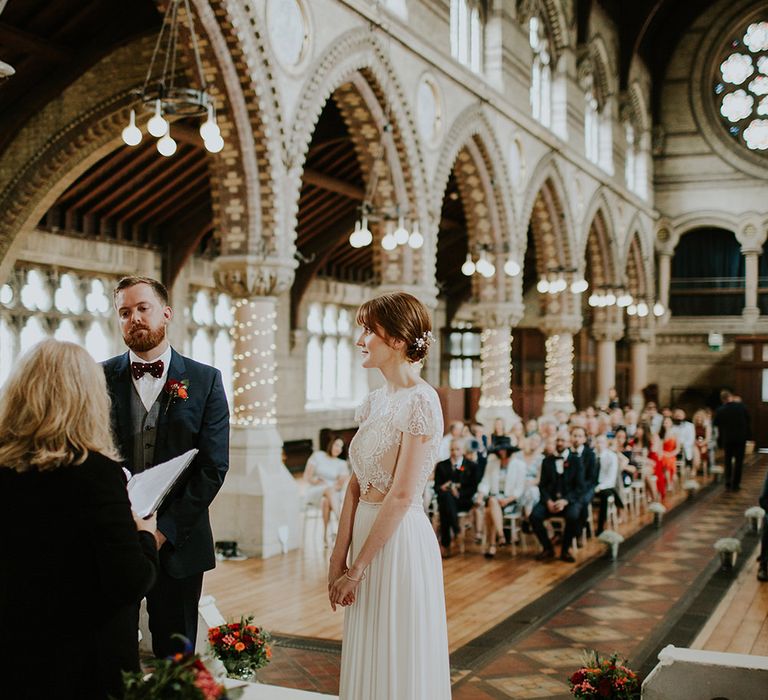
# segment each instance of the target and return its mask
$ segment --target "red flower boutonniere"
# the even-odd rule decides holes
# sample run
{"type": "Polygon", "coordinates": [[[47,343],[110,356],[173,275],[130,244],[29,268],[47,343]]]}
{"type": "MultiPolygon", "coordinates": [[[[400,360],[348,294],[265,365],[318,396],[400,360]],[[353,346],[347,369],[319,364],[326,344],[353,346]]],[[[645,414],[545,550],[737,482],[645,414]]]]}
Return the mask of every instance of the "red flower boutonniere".
{"type": "Polygon", "coordinates": [[[180,381],[175,379],[169,379],[166,383],[164,389],[165,393],[168,395],[168,399],[165,410],[167,412],[171,404],[175,403],[178,400],[186,401],[189,397],[188,391],[189,381],[190,380],[184,379],[180,381]]]}

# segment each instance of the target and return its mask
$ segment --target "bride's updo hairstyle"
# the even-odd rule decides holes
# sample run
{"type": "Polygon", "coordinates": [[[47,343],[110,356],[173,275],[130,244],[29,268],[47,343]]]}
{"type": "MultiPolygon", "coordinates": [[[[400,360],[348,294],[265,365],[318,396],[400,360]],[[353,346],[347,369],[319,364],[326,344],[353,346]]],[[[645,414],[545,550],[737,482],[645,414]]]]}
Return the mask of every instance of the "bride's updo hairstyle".
{"type": "Polygon", "coordinates": [[[422,302],[414,296],[405,292],[393,292],[383,294],[362,304],[358,310],[356,318],[357,324],[373,331],[388,341],[399,340],[404,342],[406,360],[415,363],[424,359],[434,338],[431,331],[432,326],[428,311],[422,302]]]}

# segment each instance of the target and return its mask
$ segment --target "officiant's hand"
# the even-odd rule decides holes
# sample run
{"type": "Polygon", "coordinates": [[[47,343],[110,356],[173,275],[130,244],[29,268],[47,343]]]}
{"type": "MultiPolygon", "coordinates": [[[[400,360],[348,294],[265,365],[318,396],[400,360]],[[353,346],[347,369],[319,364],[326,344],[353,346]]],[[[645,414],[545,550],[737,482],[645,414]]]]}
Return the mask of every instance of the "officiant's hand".
{"type": "Polygon", "coordinates": [[[134,512],[132,512],[135,523],[138,531],[146,531],[156,537],[157,517],[156,512],[147,518],[142,518],[134,512]]]}

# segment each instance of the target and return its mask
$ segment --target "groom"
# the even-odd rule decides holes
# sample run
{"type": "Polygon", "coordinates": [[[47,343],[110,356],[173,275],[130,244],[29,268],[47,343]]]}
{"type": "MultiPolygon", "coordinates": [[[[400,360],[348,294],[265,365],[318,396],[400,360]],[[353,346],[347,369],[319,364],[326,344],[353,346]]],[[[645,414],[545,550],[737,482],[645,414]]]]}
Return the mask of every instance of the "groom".
{"type": "Polygon", "coordinates": [[[222,484],[228,468],[229,412],[220,372],[216,369],[181,356],[170,345],[166,335],[167,326],[173,316],[166,289],[159,281],[143,277],[124,277],[114,289],[114,304],[123,338],[130,351],[105,361],[104,369],[112,403],[111,424],[119,449],[132,473],[143,471],[194,448],[200,450],[158,511],[157,545],[159,550],[160,568],[156,584],[146,597],[154,655],[161,659],[179,650],[179,640],[171,640],[174,634],[183,634],[194,646],[197,630],[198,604],[202,588],[203,572],[215,568],[215,557],[208,508],[222,484]]]}

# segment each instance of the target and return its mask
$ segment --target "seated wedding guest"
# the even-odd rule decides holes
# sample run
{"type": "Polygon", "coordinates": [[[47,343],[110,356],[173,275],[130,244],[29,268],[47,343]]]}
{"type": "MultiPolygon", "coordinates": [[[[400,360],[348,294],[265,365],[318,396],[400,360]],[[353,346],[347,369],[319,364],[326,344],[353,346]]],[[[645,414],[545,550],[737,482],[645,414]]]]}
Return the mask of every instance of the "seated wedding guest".
{"type": "Polygon", "coordinates": [[[486,467],[488,452],[490,445],[490,441],[489,437],[485,432],[484,425],[478,422],[473,422],[470,427],[471,435],[470,443],[473,441],[477,444],[475,449],[476,457],[475,461],[478,467],[478,479],[482,479],[483,474],[486,467]]]}
{"type": "Polygon", "coordinates": [[[491,446],[493,446],[496,442],[500,440],[504,440],[508,439],[508,436],[505,424],[503,418],[498,417],[494,420],[493,427],[491,434],[491,446]]]}
{"type": "Polygon", "coordinates": [[[350,477],[350,472],[346,461],[340,458],[344,448],[344,441],[340,438],[333,438],[329,440],[325,450],[319,450],[313,453],[308,460],[304,471],[303,478],[307,485],[304,497],[305,505],[310,505],[321,508],[323,523],[323,543],[327,545],[328,526],[330,521],[331,513],[339,515],[344,489],[350,477]]]}
{"type": "Polygon", "coordinates": [[[626,430],[628,438],[632,438],[633,437],[638,426],[638,419],[637,412],[632,409],[628,409],[628,410],[624,412],[624,426],[626,430]]]}
{"type": "Polygon", "coordinates": [[[694,425],[690,421],[686,420],[686,412],[682,409],[678,408],[673,411],[673,432],[677,440],[678,445],[678,449],[682,454],[687,466],[692,466],[694,458],[696,438],[694,425]]]}
{"type": "Polygon", "coordinates": [[[538,427],[538,421],[535,419],[529,419],[525,425],[525,436],[528,437],[534,434],[539,434],[538,427]]]}
{"type": "Polygon", "coordinates": [[[709,446],[712,441],[712,429],[711,418],[705,409],[694,412],[693,421],[695,436],[695,445],[693,465],[695,474],[701,466],[708,469],[710,465],[710,455],[709,446]]]}
{"type": "Polygon", "coordinates": [[[665,416],[662,421],[662,426],[659,435],[662,442],[662,463],[666,473],[666,480],[667,484],[671,483],[674,479],[677,473],[676,468],[677,455],[679,451],[679,445],[673,429],[674,425],[671,416],[665,416]]]}
{"type": "Polygon", "coordinates": [[[510,432],[510,437],[513,445],[520,447],[522,442],[525,438],[525,429],[521,420],[518,419],[514,421],[511,427],[510,432]]]}
{"type": "Polygon", "coordinates": [[[525,485],[525,462],[512,454],[519,453],[519,449],[511,444],[511,440],[507,436],[506,440],[498,440],[489,456],[485,475],[477,490],[485,499],[485,529],[488,548],[484,556],[491,559],[495,556],[498,543],[504,544],[503,515],[519,511],[519,500],[522,496],[525,485]]]}
{"type": "Polygon", "coordinates": [[[600,498],[597,535],[603,532],[607,516],[608,498],[613,495],[618,507],[622,504],[616,490],[616,483],[619,478],[618,461],[616,453],[608,448],[608,440],[605,435],[601,435],[596,438],[595,454],[598,473],[598,481],[593,493],[600,498]]]}
{"type": "Polygon", "coordinates": [[[464,428],[464,423],[461,421],[454,421],[450,423],[448,432],[443,437],[439,445],[437,457],[438,462],[449,459],[450,453],[450,445],[453,440],[462,439],[462,435],[464,428]]]}
{"type": "Polygon", "coordinates": [[[548,439],[556,437],[558,430],[558,425],[556,419],[551,416],[542,416],[538,421],[538,431],[546,445],[548,439]]]}
{"type": "Polygon", "coordinates": [[[584,483],[581,506],[582,522],[582,528],[588,526],[587,532],[591,537],[593,524],[587,521],[589,512],[588,507],[594,497],[594,491],[598,481],[598,470],[594,450],[587,445],[587,437],[585,429],[579,426],[575,426],[570,430],[571,440],[571,449],[578,457],[581,463],[584,483]]]}
{"type": "Polygon", "coordinates": [[[449,557],[452,534],[460,535],[458,512],[470,512],[473,506],[473,500],[478,484],[476,464],[464,458],[464,440],[454,439],[450,444],[449,459],[438,462],[435,468],[435,481],[434,488],[437,496],[440,525],[440,535],[443,557],[449,557]]]}
{"type": "Polygon", "coordinates": [[[661,428],[663,417],[658,411],[656,403],[650,400],[645,407],[643,421],[648,423],[651,433],[658,434],[661,428]]]}
{"type": "MultiPolygon", "coordinates": [[[[534,507],[540,500],[539,483],[542,461],[544,457],[541,447],[541,438],[535,433],[522,442],[522,452],[517,456],[524,461],[526,468],[526,480],[523,494],[519,500],[524,517],[528,519],[534,507]]],[[[529,525],[526,519],[522,524],[523,529],[528,533],[529,525]]]]}
{"type": "Polygon", "coordinates": [[[608,409],[611,410],[621,408],[621,404],[617,390],[615,387],[610,387],[608,393],[608,409]]]}
{"type": "Polygon", "coordinates": [[[584,484],[582,466],[578,456],[568,449],[568,433],[561,432],[557,436],[555,446],[556,453],[545,457],[542,463],[540,484],[540,501],[534,508],[530,518],[530,524],[542,547],[542,551],[537,556],[538,561],[554,558],[554,549],[543,522],[548,518],[556,516],[565,518],[565,528],[562,541],[561,560],[574,563],[575,559],[569,550],[574,537],[578,534],[581,523],[581,507],[584,484]]]}
{"type": "Polygon", "coordinates": [[[123,697],[121,671],[139,671],[138,628],[138,603],[155,582],[158,563],[155,516],[143,521],[132,514],[123,474],[108,423],[110,404],[103,371],[81,346],[50,339],[40,342],[19,360],[0,397],[0,656],[4,668],[0,696],[14,699],[89,700],[123,697]]]}
{"type": "Polygon", "coordinates": [[[640,473],[637,464],[634,462],[632,449],[629,443],[626,429],[622,426],[615,430],[614,436],[613,449],[619,455],[620,477],[625,487],[629,487],[634,479],[639,478],[640,473]]]}
{"type": "Polygon", "coordinates": [[[662,439],[658,434],[652,434],[650,441],[650,446],[648,452],[648,460],[651,464],[655,478],[653,491],[655,500],[657,498],[664,502],[666,496],[667,470],[665,466],[662,439]]]}

